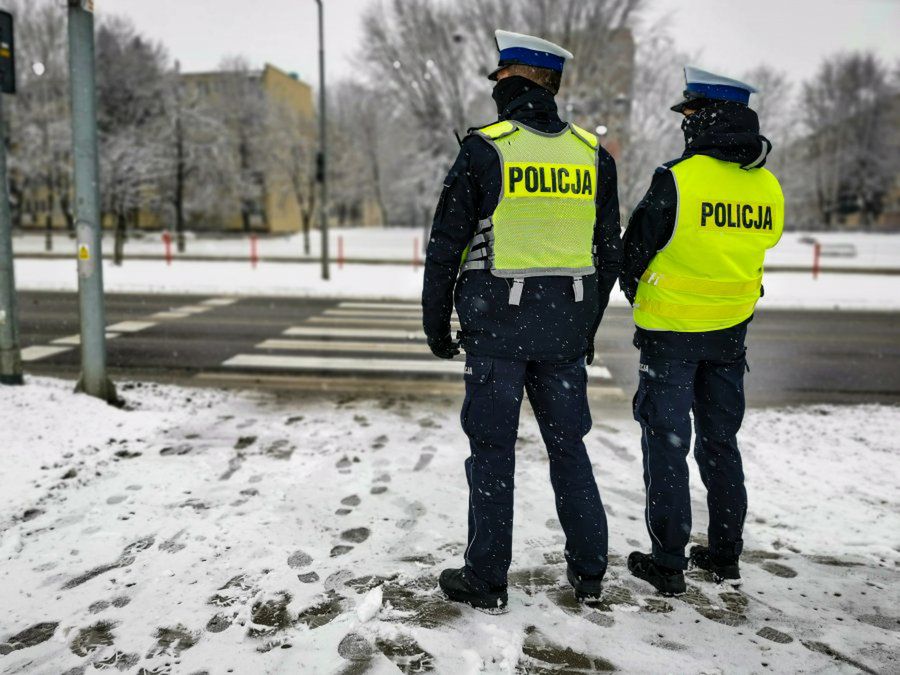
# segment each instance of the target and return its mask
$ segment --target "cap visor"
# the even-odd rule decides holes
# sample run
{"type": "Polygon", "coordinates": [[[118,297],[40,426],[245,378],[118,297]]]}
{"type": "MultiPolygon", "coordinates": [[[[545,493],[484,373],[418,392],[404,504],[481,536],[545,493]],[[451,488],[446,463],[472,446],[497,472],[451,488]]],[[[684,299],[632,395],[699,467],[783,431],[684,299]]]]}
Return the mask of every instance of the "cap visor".
{"type": "Polygon", "coordinates": [[[487,75],[487,79],[493,81],[497,81],[497,76],[499,72],[508,67],[508,63],[507,65],[498,66],[496,69],[487,75]]]}
{"type": "Polygon", "coordinates": [[[682,113],[687,105],[693,100],[689,98],[686,98],[681,101],[670,107],[670,110],[677,113],[682,113]]]}

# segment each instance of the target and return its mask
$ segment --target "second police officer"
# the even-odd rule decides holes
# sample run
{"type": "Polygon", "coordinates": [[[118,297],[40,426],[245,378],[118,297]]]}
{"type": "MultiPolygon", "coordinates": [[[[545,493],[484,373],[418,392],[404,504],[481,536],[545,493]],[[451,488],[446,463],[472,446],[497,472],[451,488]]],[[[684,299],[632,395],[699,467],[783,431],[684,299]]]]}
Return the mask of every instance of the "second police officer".
{"type": "Polygon", "coordinates": [[[469,487],[467,544],[462,568],[443,570],[438,583],[449,598],[487,611],[503,611],[507,602],[507,573],[511,562],[515,449],[523,392],[527,394],[547,449],[558,516],[566,537],[565,550],[569,578],[579,599],[598,597],[607,564],[606,518],[583,440],[591,425],[585,364],[593,359],[594,337],[620,269],[621,247],[615,163],[593,134],[559,118],[555,98],[569,51],[540,38],[497,30],[499,66],[491,75],[499,121],[469,132],[446,179],[436,212],[427,252],[422,302],[424,327],[430,349],[440,358],[453,358],[460,350],[450,331],[454,299],[461,326],[460,341],[465,353],[465,396],[460,420],[471,445],[464,469],[469,487]]]}
{"type": "Polygon", "coordinates": [[[758,117],[748,105],[753,86],[688,66],[684,99],[671,109],[681,114],[686,147],[681,157],[658,168],[647,193],[631,217],[625,236],[622,288],[633,307],[636,346],[640,349],[639,386],[633,402],[634,417],[641,424],[647,523],[652,549],[650,555],[634,551],[627,560],[630,571],[666,595],[685,592],[684,571],[690,559],[684,554],[692,530],[687,458],[692,434],[691,415],[693,411],[694,454],[707,494],[709,516],[708,545],[691,548],[690,563],[711,572],[717,581],[740,582],[739,561],[747,502],[741,458],[736,439],[744,414],[745,337],[762,289],[764,254],[780,240],[784,219],[784,199],[777,178],[763,167],[772,144],[759,133],[758,117]]]}

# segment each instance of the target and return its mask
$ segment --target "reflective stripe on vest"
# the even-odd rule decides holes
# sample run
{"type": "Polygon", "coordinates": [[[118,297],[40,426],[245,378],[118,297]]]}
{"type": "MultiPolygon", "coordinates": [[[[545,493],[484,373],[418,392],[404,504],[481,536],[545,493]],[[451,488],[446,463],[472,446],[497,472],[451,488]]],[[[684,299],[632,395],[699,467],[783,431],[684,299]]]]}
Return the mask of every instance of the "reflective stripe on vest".
{"type": "Polygon", "coordinates": [[[762,277],[746,282],[721,281],[688,277],[682,277],[654,272],[647,270],[641,278],[641,282],[653,285],[659,288],[721,296],[740,296],[752,293],[758,295],[762,286],[762,277]]]}
{"type": "Polygon", "coordinates": [[[697,155],[675,164],[670,170],[675,181],[678,198],[677,218],[671,240],[651,261],[639,282],[634,307],[634,322],[644,329],[683,332],[719,330],[741,323],[752,315],[760,295],[765,251],[777,243],[782,233],[784,220],[784,201],[780,186],[775,176],[765,169],[743,169],[737,164],[697,155]]]}

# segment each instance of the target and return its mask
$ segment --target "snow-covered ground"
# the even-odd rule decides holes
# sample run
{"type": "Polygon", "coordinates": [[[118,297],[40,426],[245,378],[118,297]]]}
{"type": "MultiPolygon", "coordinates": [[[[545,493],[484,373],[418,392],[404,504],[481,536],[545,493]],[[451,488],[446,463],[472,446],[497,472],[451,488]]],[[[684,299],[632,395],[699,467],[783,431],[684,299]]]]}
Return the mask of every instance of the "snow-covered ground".
{"type": "MultiPolygon", "coordinates": [[[[300,263],[262,263],[255,269],[248,263],[200,261],[176,261],[171,267],[157,260],[129,260],[121,268],[104,261],[105,289],[110,292],[143,293],[181,293],[231,295],[270,295],[304,297],[330,297],[372,299],[418,300],[421,296],[423,271],[421,266],[356,264],[342,267],[332,266],[332,279],[327,282],[321,281],[319,265],[300,263]]],[[[814,280],[808,273],[770,273],[765,276],[765,295],[759,308],[862,309],[893,311],[900,309],[900,275],[824,273],[814,280]]],[[[78,287],[75,260],[21,259],[15,261],[16,286],[22,290],[49,290],[72,291],[78,287]]],[[[627,303],[617,287],[611,296],[611,304],[623,306],[627,303]]]]}
{"type": "MultiPolygon", "coordinates": [[[[806,233],[788,232],[766,259],[769,266],[812,266],[813,246],[805,240],[812,236],[823,245],[822,267],[883,268],[900,269],[900,234],[842,233],[806,233]]],[[[422,258],[423,229],[419,228],[355,228],[332,230],[329,237],[331,256],[338,256],[340,240],[345,258],[395,260],[412,264],[415,257],[422,258]]],[[[250,242],[247,236],[235,235],[227,238],[192,237],[188,240],[186,254],[193,256],[234,256],[250,259],[250,242]]],[[[257,246],[259,256],[292,258],[304,257],[302,234],[258,238],[257,246]]],[[[164,255],[164,247],[161,232],[138,233],[126,244],[126,254],[164,255]]],[[[14,236],[14,251],[18,254],[44,252],[44,237],[37,232],[14,236]]],[[[55,235],[55,250],[75,254],[75,242],[63,233],[55,235]]],[[[319,232],[311,232],[311,257],[317,257],[320,250],[319,232]]],[[[112,237],[108,232],[104,239],[104,251],[112,251],[112,237]]]]}
{"type": "MultiPolygon", "coordinates": [[[[638,434],[633,421],[600,415],[587,441],[610,520],[612,561],[603,602],[596,608],[577,607],[564,581],[563,539],[553,511],[546,458],[531,414],[523,415],[518,454],[516,531],[509,615],[488,616],[444,602],[434,588],[439,569],[461,561],[467,493],[461,464],[467,451],[452,401],[420,401],[402,397],[297,400],[150,384],[119,385],[128,406],[120,410],[72,393],[70,382],[32,377],[25,388],[0,388],[0,673],[84,673],[91,665],[144,673],[436,673],[667,672],[899,672],[900,586],[900,418],[896,407],[820,407],[749,412],[741,435],[752,508],[747,522],[743,591],[726,590],[693,572],[684,598],[663,600],[626,573],[622,558],[646,543],[638,434]]],[[[695,537],[702,541],[706,514],[701,492],[695,489],[695,537]]]]}

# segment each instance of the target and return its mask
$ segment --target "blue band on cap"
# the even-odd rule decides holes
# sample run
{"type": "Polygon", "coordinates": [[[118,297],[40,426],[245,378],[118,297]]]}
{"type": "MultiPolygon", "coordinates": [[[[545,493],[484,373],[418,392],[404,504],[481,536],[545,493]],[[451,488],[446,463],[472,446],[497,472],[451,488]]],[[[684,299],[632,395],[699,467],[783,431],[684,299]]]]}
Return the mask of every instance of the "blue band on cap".
{"type": "Polygon", "coordinates": [[[516,47],[512,47],[501,50],[499,55],[500,61],[500,65],[508,65],[511,63],[517,63],[537,67],[550,69],[555,71],[562,72],[566,58],[549,53],[526,48],[516,47]]]}
{"type": "Polygon", "coordinates": [[[687,86],[687,91],[705,98],[717,100],[735,101],[746,105],[749,103],[750,93],[748,90],[738,87],[729,85],[713,84],[689,83],[687,86]]]}

